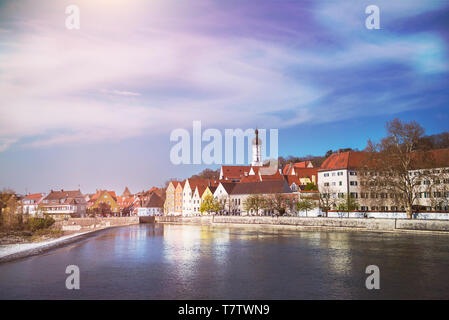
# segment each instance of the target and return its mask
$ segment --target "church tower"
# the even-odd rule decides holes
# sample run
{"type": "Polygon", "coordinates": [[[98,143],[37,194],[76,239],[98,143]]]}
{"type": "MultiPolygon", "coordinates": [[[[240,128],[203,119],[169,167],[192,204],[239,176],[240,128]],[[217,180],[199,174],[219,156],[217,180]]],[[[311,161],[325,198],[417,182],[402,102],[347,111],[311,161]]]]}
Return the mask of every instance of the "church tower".
{"type": "Polygon", "coordinates": [[[262,166],[261,152],[261,148],[262,142],[259,138],[258,135],[258,129],[256,129],[255,132],[255,137],[252,142],[252,161],[251,165],[254,166],[262,166]]]}

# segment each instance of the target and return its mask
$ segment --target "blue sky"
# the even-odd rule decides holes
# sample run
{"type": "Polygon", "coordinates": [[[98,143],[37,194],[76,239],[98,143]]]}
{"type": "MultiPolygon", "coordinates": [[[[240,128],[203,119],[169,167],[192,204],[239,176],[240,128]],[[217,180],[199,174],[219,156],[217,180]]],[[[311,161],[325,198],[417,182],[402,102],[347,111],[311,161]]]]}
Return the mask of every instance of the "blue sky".
{"type": "Polygon", "coordinates": [[[175,166],[170,163],[170,132],[177,128],[191,129],[193,120],[201,120],[204,128],[279,128],[279,155],[320,155],[331,149],[350,147],[363,149],[368,139],[378,139],[385,134],[385,122],[394,118],[419,121],[429,134],[447,131],[449,85],[448,81],[449,1],[330,1],[230,0],[163,1],[121,0],[75,1],[81,12],[81,29],[69,31],[64,26],[66,1],[17,1],[0,1],[0,188],[9,187],[21,192],[47,191],[51,188],[80,188],[84,192],[91,192],[98,188],[109,188],[121,192],[126,185],[135,192],[160,184],[170,177],[184,178],[206,166],[183,165],[175,166]],[[372,3],[380,7],[380,30],[365,29],[365,8],[372,3]]]}

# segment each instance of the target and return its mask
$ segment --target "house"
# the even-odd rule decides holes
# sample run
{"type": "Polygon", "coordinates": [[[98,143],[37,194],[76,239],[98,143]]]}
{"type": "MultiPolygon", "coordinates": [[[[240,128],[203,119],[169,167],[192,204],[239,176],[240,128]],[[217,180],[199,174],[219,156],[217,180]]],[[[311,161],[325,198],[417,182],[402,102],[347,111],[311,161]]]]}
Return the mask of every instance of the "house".
{"type": "Polygon", "coordinates": [[[174,215],[182,215],[183,205],[183,190],[185,185],[185,181],[180,181],[176,186],[175,191],[175,195],[174,202],[175,200],[174,211],[174,215]]]}
{"type": "Polygon", "coordinates": [[[283,173],[286,178],[292,177],[296,177],[298,179],[290,179],[293,184],[294,181],[296,187],[298,187],[298,181],[300,185],[306,185],[310,183],[317,185],[318,181],[318,168],[314,168],[314,167],[311,161],[302,161],[304,162],[291,163],[286,165],[283,170],[283,173]]]}
{"type": "Polygon", "coordinates": [[[195,191],[197,187],[204,187],[204,189],[209,185],[215,185],[217,181],[206,179],[186,179],[183,190],[183,203],[182,216],[189,216],[195,214],[197,207],[199,213],[199,208],[200,204],[199,201],[201,198],[200,194],[195,195],[195,191]]]}
{"type": "MultiPolygon", "coordinates": [[[[349,195],[357,200],[360,195],[360,185],[357,172],[360,169],[363,162],[368,157],[366,152],[347,151],[345,152],[339,152],[331,154],[322,164],[320,169],[318,171],[318,188],[323,197],[329,198],[333,208],[335,207],[349,195]]],[[[362,207],[362,210],[367,210],[368,208],[362,207]]]]}
{"type": "Polygon", "coordinates": [[[127,196],[122,196],[124,195],[120,196],[117,196],[117,204],[119,208],[120,216],[130,216],[133,211],[135,203],[137,202],[135,197],[133,195],[127,196]]]}
{"type": "Polygon", "coordinates": [[[164,205],[164,214],[167,215],[175,215],[176,199],[176,190],[177,186],[179,183],[179,181],[170,181],[170,182],[167,187],[165,192],[166,194],[166,199],[164,205]]]}
{"type": "Polygon", "coordinates": [[[164,200],[162,196],[158,195],[160,194],[154,190],[152,191],[148,197],[148,199],[144,202],[142,206],[137,208],[137,215],[140,216],[159,216],[163,215],[164,204],[164,200]]]}
{"type": "Polygon", "coordinates": [[[232,212],[233,212],[234,207],[232,204],[230,195],[232,190],[237,184],[238,183],[230,182],[220,182],[218,186],[216,188],[213,194],[214,198],[218,200],[223,208],[224,208],[220,213],[228,214],[232,212]]]}
{"type": "Polygon", "coordinates": [[[45,197],[47,195],[44,193],[36,193],[32,194],[29,194],[24,196],[22,200],[23,212],[24,214],[28,214],[32,216],[35,216],[39,214],[39,205],[45,197]]]}
{"type": "Polygon", "coordinates": [[[97,210],[99,209],[101,204],[106,204],[110,209],[112,215],[119,215],[120,211],[120,208],[117,202],[117,197],[115,193],[115,191],[101,190],[97,190],[95,194],[89,199],[88,203],[88,207],[89,211],[97,210]]]}
{"type": "MultiPolygon", "coordinates": [[[[386,173],[371,171],[367,162],[369,153],[363,152],[349,151],[345,152],[338,152],[331,155],[324,161],[318,173],[318,188],[322,198],[327,198],[329,202],[334,208],[344,201],[348,195],[357,202],[356,208],[362,211],[404,211],[405,207],[400,199],[404,195],[387,185],[381,185],[374,183],[373,186],[368,185],[375,180],[376,176],[380,177],[386,173]],[[368,166],[364,171],[362,166],[368,166]]],[[[410,179],[416,186],[414,186],[416,199],[415,204],[416,209],[423,210],[445,211],[449,210],[449,149],[437,149],[423,155],[430,157],[432,161],[421,160],[423,153],[416,152],[412,159],[416,158],[415,169],[409,171],[410,179]],[[428,175],[422,174],[429,171],[428,175]],[[425,176],[429,178],[419,178],[425,176]]]]}
{"type": "Polygon", "coordinates": [[[49,194],[43,199],[41,203],[42,213],[52,217],[56,220],[73,217],[84,217],[86,213],[86,209],[87,203],[84,196],[80,190],[67,191],[63,189],[59,191],[55,191],[51,190],[49,194]]]}
{"type": "MultiPolygon", "coordinates": [[[[229,195],[228,204],[231,209],[227,212],[230,214],[237,214],[244,215],[255,214],[259,214],[262,212],[247,212],[244,207],[245,200],[251,195],[272,196],[278,194],[282,194],[292,196],[291,190],[285,180],[270,180],[266,181],[245,183],[238,183],[229,191],[229,195]]],[[[259,210],[267,214],[272,212],[268,212],[264,209],[259,210]]]]}

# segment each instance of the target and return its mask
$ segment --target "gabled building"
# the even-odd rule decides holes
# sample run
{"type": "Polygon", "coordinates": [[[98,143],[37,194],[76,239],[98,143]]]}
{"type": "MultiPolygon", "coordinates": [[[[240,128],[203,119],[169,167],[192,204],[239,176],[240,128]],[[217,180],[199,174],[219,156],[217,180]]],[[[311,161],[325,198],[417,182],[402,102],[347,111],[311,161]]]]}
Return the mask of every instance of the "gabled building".
{"type": "Polygon", "coordinates": [[[291,181],[295,183],[296,187],[299,185],[306,185],[310,183],[317,185],[318,183],[318,173],[319,169],[314,167],[311,161],[302,161],[304,162],[291,163],[286,165],[283,170],[283,173],[286,178],[290,178],[291,181]],[[295,177],[298,179],[293,179],[290,177],[295,177]]]}
{"type": "Polygon", "coordinates": [[[35,216],[39,215],[39,205],[45,197],[47,195],[44,193],[36,193],[32,194],[29,194],[24,196],[22,200],[23,212],[25,214],[32,215],[30,216],[35,216]]]}
{"type": "MultiPolygon", "coordinates": [[[[363,163],[367,158],[367,152],[345,151],[347,152],[339,152],[331,154],[322,164],[318,172],[318,188],[322,196],[330,198],[333,206],[335,207],[339,201],[342,201],[349,195],[356,200],[360,197],[360,185],[358,177],[358,171],[361,167],[363,163]]],[[[362,210],[366,210],[369,208],[362,208],[362,210]]]]}
{"type": "Polygon", "coordinates": [[[203,179],[186,179],[185,184],[183,190],[183,203],[182,216],[189,216],[195,214],[195,208],[200,206],[195,202],[202,197],[194,197],[194,192],[197,187],[206,187],[210,184],[211,185],[214,183],[213,180],[203,179]]]}
{"type": "Polygon", "coordinates": [[[154,190],[150,194],[147,199],[143,204],[142,206],[137,208],[137,215],[140,216],[159,216],[163,215],[164,201],[163,197],[160,196],[159,193],[154,190]]]}
{"type": "Polygon", "coordinates": [[[113,215],[119,215],[120,211],[120,208],[117,202],[117,197],[114,191],[102,190],[97,190],[95,194],[89,199],[88,204],[88,209],[91,211],[98,209],[101,204],[105,204],[110,207],[111,213],[113,215]]]}
{"type": "Polygon", "coordinates": [[[175,196],[174,200],[175,202],[174,209],[174,215],[182,215],[183,209],[183,192],[185,184],[185,181],[181,181],[176,185],[175,192],[175,196]]]}
{"type": "Polygon", "coordinates": [[[166,189],[166,199],[164,205],[164,214],[167,215],[177,215],[175,214],[176,200],[176,188],[179,183],[179,181],[170,181],[170,182],[166,189]]]}
{"type": "Polygon", "coordinates": [[[42,213],[53,217],[58,220],[66,218],[75,217],[84,217],[86,213],[86,208],[87,204],[84,196],[80,190],[67,191],[63,189],[59,191],[55,191],[51,190],[49,194],[43,199],[41,203],[42,213]]]}

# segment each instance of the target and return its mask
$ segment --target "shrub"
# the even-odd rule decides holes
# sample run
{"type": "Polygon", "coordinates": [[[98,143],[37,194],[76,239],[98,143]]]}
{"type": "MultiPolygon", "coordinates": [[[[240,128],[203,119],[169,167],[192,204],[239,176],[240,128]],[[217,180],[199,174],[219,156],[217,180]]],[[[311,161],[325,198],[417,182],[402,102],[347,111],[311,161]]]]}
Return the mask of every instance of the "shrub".
{"type": "Polygon", "coordinates": [[[28,224],[29,228],[32,232],[42,229],[46,229],[53,225],[55,221],[54,219],[50,217],[40,218],[33,217],[28,220],[28,224]]]}

